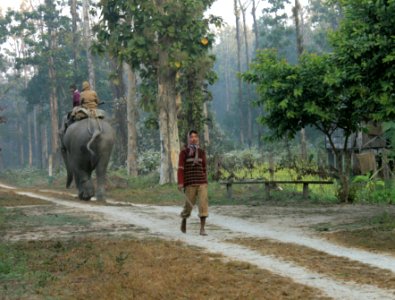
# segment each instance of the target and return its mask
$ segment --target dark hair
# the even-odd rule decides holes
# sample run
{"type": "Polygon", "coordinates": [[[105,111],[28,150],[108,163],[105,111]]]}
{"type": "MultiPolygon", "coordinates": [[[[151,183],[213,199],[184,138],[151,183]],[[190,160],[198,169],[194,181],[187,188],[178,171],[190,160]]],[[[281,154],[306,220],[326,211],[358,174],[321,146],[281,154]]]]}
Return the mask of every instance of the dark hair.
{"type": "Polygon", "coordinates": [[[74,89],[74,91],[77,87],[76,84],[72,84],[68,87],[74,89]]]}
{"type": "Polygon", "coordinates": [[[199,135],[197,134],[199,133],[195,130],[190,130],[188,133],[188,137],[189,137],[193,134],[199,135]]]}

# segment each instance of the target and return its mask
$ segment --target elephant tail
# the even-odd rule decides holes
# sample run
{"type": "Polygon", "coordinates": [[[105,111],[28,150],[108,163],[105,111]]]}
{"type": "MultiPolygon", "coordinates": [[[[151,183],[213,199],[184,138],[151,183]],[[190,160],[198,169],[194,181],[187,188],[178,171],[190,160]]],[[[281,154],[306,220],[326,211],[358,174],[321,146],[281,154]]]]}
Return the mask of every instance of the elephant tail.
{"type": "Polygon", "coordinates": [[[95,129],[93,133],[91,138],[87,144],[87,149],[91,154],[93,157],[95,154],[95,153],[90,147],[91,145],[95,140],[101,133],[101,130],[97,129],[95,129]]]}

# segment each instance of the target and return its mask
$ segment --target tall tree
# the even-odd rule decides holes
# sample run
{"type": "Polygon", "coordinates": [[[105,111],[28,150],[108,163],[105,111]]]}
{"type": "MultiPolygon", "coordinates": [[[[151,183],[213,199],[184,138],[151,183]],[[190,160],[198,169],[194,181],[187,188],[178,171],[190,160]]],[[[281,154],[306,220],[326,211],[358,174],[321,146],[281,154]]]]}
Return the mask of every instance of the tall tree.
{"type": "MultiPolygon", "coordinates": [[[[244,45],[246,65],[247,69],[250,63],[250,50],[248,36],[248,28],[246,22],[246,11],[248,7],[249,3],[245,2],[246,3],[242,3],[241,0],[238,0],[239,4],[240,10],[242,14],[243,27],[244,45]]],[[[252,109],[250,101],[251,101],[251,92],[249,88],[247,88],[247,99],[246,103],[247,113],[247,142],[249,147],[253,146],[252,145],[253,126],[252,117],[252,109]]]]}
{"type": "MultiPolygon", "coordinates": [[[[70,4],[70,11],[72,19],[72,32],[73,56],[73,60],[74,72],[76,72],[77,69],[78,71],[78,52],[79,46],[78,48],[78,43],[77,24],[78,19],[77,6],[77,0],[69,0],[70,4]]],[[[74,73],[74,80],[77,81],[76,73],[75,75],[74,73]]]]}
{"type": "MultiPolygon", "coordinates": [[[[240,23],[240,11],[237,0],[234,0],[234,10],[236,29],[237,54],[237,69],[238,73],[241,73],[241,46],[240,23]]],[[[244,138],[244,119],[243,112],[244,102],[242,84],[241,78],[238,78],[238,93],[239,113],[240,129],[239,133],[240,143],[243,145],[245,141],[244,138]]]]}
{"type": "Polygon", "coordinates": [[[92,38],[90,22],[89,14],[90,2],[89,0],[83,0],[83,27],[85,46],[87,57],[88,67],[89,81],[93,89],[95,89],[96,82],[95,75],[95,70],[94,66],[92,53],[91,49],[92,43],[92,38]]]}
{"type": "Polygon", "coordinates": [[[253,27],[255,38],[255,50],[256,52],[259,48],[259,32],[257,20],[256,14],[258,7],[260,1],[254,0],[252,0],[252,5],[251,14],[253,18],[253,27]]]}
{"type": "Polygon", "coordinates": [[[57,48],[57,34],[55,22],[56,17],[54,13],[56,8],[53,2],[49,0],[45,0],[45,13],[44,20],[46,24],[48,32],[48,41],[49,45],[48,52],[48,74],[50,86],[50,93],[49,97],[50,103],[51,127],[51,147],[50,162],[54,163],[55,168],[56,166],[57,168],[60,162],[60,157],[58,137],[59,135],[58,130],[59,126],[58,107],[58,100],[56,88],[57,75],[54,56],[56,52],[57,48]]]}
{"type": "Polygon", "coordinates": [[[213,0],[189,0],[183,1],[169,0],[131,1],[127,3],[120,1],[104,1],[100,4],[103,12],[98,37],[110,52],[119,54],[119,59],[124,60],[135,70],[140,69],[143,80],[157,78],[157,93],[156,102],[160,135],[161,151],[160,184],[176,182],[177,165],[180,146],[177,113],[177,96],[176,85],[177,81],[176,74],[183,62],[196,53],[207,51],[207,47],[203,47],[200,43],[202,36],[208,36],[208,40],[213,38],[208,35],[209,24],[218,21],[212,18],[204,18],[204,11],[212,4],[213,0]]]}
{"type": "Polygon", "coordinates": [[[126,98],[127,108],[127,122],[128,132],[127,155],[127,171],[128,175],[134,177],[138,176],[138,164],[137,131],[137,120],[138,116],[137,97],[137,80],[136,75],[131,68],[127,63],[123,63],[123,69],[127,79],[127,83],[125,84],[127,87],[127,94],[126,98]]]}
{"type": "MultiPolygon", "coordinates": [[[[299,0],[295,0],[295,4],[293,8],[293,13],[295,25],[296,33],[296,44],[297,46],[298,60],[302,54],[304,50],[303,43],[303,39],[301,27],[301,22],[300,17],[301,13],[301,8],[299,0]]],[[[306,132],[304,128],[302,128],[300,132],[301,142],[301,156],[302,160],[306,161],[307,159],[307,147],[306,136],[306,132]]]]}

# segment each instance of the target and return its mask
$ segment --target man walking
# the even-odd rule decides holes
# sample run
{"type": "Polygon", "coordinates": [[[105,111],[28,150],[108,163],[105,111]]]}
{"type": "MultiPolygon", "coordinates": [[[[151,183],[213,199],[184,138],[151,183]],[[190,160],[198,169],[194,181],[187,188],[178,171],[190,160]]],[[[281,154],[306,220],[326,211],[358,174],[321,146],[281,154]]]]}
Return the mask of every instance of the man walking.
{"type": "Polygon", "coordinates": [[[199,203],[200,231],[200,235],[207,235],[205,231],[205,223],[208,216],[208,186],[206,166],[206,155],[205,151],[199,148],[199,139],[198,132],[192,129],[188,134],[188,145],[180,152],[178,168],[178,188],[180,191],[184,190],[186,195],[185,204],[181,216],[182,220],[181,227],[181,232],[186,233],[187,218],[189,217],[197,199],[199,203]]]}

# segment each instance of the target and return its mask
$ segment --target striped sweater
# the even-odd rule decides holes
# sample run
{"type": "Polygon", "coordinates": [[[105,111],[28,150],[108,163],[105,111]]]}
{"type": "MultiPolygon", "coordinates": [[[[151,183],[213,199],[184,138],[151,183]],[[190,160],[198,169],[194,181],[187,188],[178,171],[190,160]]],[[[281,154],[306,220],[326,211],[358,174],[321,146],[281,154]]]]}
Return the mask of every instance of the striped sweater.
{"type": "Polygon", "coordinates": [[[206,154],[204,150],[198,148],[198,163],[195,165],[193,164],[194,160],[194,155],[189,156],[189,150],[185,147],[180,153],[179,157],[178,172],[178,185],[182,185],[184,187],[191,185],[199,185],[208,183],[207,179],[206,162],[206,154]]]}

